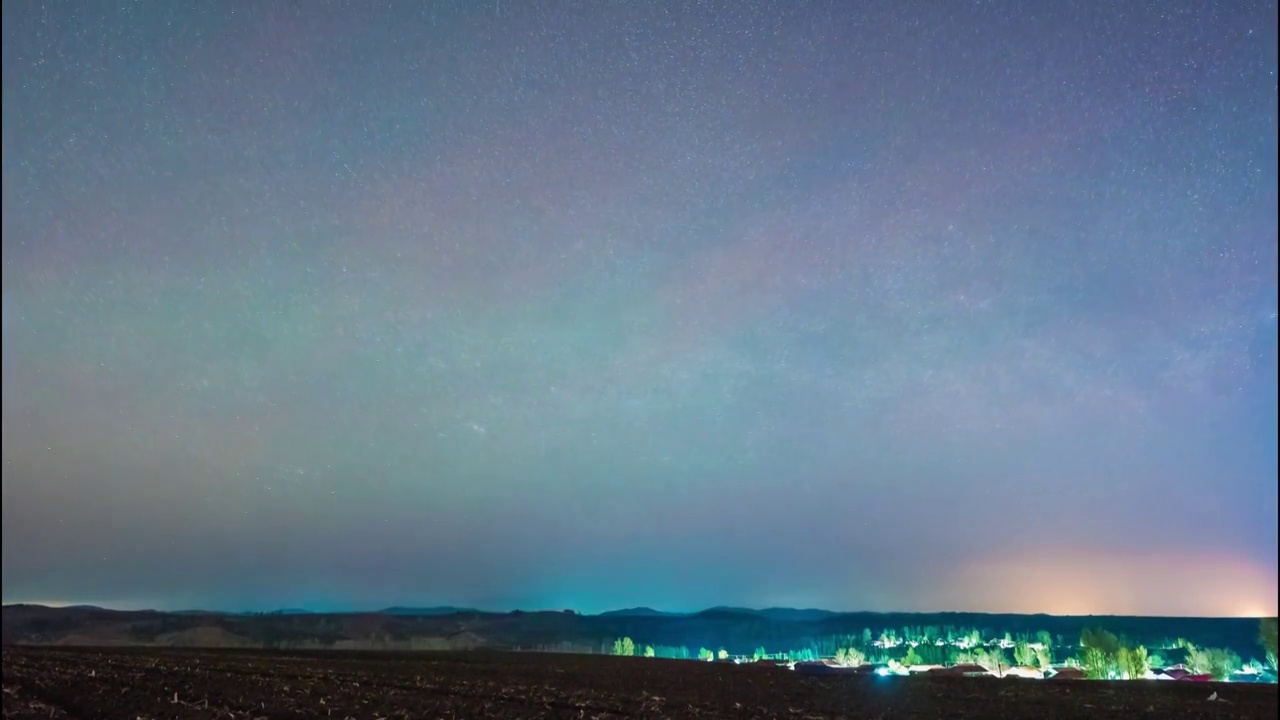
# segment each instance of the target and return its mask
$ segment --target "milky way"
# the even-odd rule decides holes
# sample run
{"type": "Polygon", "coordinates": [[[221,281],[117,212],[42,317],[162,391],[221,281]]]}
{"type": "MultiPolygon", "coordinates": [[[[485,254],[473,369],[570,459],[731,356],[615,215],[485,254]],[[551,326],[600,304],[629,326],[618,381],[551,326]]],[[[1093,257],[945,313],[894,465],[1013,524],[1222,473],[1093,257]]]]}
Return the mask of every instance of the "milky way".
{"type": "Polygon", "coordinates": [[[329,609],[448,603],[490,608],[750,605],[1157,614],[1275,613],[1277,589],[1277,10],[1267,2],[935,2],[5,3],[3,11],[3,601],[92,602],[117,606],[329,609]]]}

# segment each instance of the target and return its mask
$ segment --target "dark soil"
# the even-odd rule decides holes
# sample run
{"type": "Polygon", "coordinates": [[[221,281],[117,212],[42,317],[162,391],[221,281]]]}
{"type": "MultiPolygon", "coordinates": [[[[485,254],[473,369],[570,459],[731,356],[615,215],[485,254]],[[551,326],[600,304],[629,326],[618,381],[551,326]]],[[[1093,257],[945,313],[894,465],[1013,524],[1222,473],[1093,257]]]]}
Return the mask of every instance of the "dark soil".
{"type": "Polygon", "coordinates": [[[375,654],[5,648],[3,652],[3,717],[19,719],[271,720],[325,718],[371,720],[377,718],[571,718],[577,720],[619,718],[775,718],[787,720],[852,719],[1070,719],[1277,718],[1280,695],[1275,685],[1211,684],[1142,681],[1128,682],[1046,681],[992,678],[847,676],[807,678],[779,668],[633,658],[509,653],[375,654]],[[1215,691],[1223,701],[1207,700],[1215,691]]]}

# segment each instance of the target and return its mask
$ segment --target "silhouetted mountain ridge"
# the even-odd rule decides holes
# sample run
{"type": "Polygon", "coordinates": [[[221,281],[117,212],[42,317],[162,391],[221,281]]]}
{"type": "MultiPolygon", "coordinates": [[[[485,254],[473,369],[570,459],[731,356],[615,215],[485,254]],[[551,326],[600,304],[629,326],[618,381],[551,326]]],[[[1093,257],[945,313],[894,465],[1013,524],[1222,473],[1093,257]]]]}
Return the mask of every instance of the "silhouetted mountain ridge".
{"type": "Polygon", "coordinates": [[[468,613],[478,613],[482,611],[471,608],[465,608],[449,606],[421,607],[406,607],[395,606],[376,611],[380,614],[410,616],[435,616],[468,613]]]}
{"type": "Polygon", "coordinates": [[[811,608],[802,609],[777,607],[758,609],[730,606],[717,606],[692,612],[674,612],[658,610],[648,607],[642,607],[614,610],[599,613],[597,617],[696,617],[709,618],[713,617],[730,618],[763,618],[774,621],[785,622],[801,622],[819,620],[838,616],[844,614],[833,611],[811,608]]]}
{"type": "Polygon", "coordinates": [[[651,607],[640,607],[612,610],[599,613],[596,617],[672,617],[684,615],[681,613],[675,613],[656,610],[651,607]]]}

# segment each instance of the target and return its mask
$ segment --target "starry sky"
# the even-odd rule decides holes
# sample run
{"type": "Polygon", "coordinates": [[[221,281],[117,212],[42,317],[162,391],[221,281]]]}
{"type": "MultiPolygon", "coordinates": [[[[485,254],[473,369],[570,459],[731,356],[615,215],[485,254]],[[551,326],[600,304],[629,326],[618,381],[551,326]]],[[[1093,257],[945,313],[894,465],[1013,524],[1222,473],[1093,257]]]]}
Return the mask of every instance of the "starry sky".
{"type": "Polygon", "coordinates": [[[864,609],[1223,615],[1277,612],[1277,11],[1275,2],[950,0],[623,2],[28,2],[3,4],[3,601],[94,603],[118,607],[371,609],[396,604],[601,610],[641,605],[684,611],[719,604],[864,609]]]}

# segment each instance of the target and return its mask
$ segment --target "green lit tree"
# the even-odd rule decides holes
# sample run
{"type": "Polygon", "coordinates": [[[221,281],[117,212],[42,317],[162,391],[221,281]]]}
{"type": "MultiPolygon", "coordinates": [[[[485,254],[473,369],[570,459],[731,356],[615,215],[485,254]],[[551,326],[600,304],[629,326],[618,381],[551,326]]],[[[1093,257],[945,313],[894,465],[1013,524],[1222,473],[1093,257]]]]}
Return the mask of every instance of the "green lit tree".
{"type": "Polygon", "coordinates": [[[946,664],[948,647],[944,646],[939,646],[933,643],[921,643],[914,648],[916,654],[920,660],[920,664],[931,665],[941,665],[946,664]]]}
{"type": "Polygon", "coordinates": [[[923,660],[917,653],[915,647],[910,647],[901,661],[902,664],[909,667],[923,664],[923,660]]]}
{"type": "Polygon", "coordinates": [[[1091,679],[1108,679],[1113,665],[1109,656],[1099,648],[1087,647],[1082,650],[1080,661],[1087,677],[1091,679]]]}
{"type": "Polygon", "coordinates": [[[651,645],[646,645],[644,651],[644,657],[648,658],[652,658],[656,657],[655,648],[651,645]]]}
{"type": "Polygon", "coordinates": [[[698,660],[708,661],[714,659],[714,654],[707,648],[703,647],[698,650],[698,660]]]}
{"type": "Polygon", "coordinates": [[[753,654],[753,659],[757,662],[761,661],[767,657],[767,653],[764,647],[757,647],[753,654]]]}
{"type": "Polygon", "coordinates": [[[1081,661],[1087,676],[1092,679],[1105,679],[1111,677],[1117,670],[1116,664],[1121,647],[1118,637],[1112,633],[1100,628],[1085,629],[1082,633],[1080,644],[1083,649],[1081,656],[1081,661]]]}
{"type": "Polygon", "coordinates": [[[805,647],[793,652],[794,659],[797,661],[814,661],[818,659],[818,654],[810,647],[805,647]]]}
{"type": "Polygon", "coordinates": [[[1043,670],[1050,669],[1053,663],[1052,650],[1047,646],[1043,645],[1035,649],[1036,663],[1037,667],[1043,670]]]}
{"type": "Polygon", "coordinates": [[[849,647],[851,648],[842,648],[837,651],[836,658],[838,664],[849,667],[855,667],[864,664],[866,657],[865,653],[857,648],[849,647]]]}
{"type": "Polygon", "coordinates": [[[973,662],[981,666],[992,674],[1001,677],[1008,666],[1003,649],[997,644],[989,647],[979,647],[973,653],[973,662]]]}
{"type": "Polygon", "coordinates": [[[1226,680],[1236,670],[1242,666],[1241,658],[1232,651],[1221,648],[1200,648],[1189,642],[1185,645],[1187,652],[1186,666],[1194,673],[1211,675],[1215,680],[1226,680]]]}
{"type": "Polygon", "coordinates": [[[721,647],[717,652],[717,658],[720,660],[728,660],[728,653],[725,648],[721,647]]]}
{"type": "Polygon", "coordinates": [[[1032,667],[1036,666],[1036,652],[1027,641],[1019,640],[1014,647],[1014,658],[1017,665],[1025,667],[1031,666],[1032,667]]]}
{"type": "Polygon", "coordinates": [[[633,641],[630,637],[623,637],[615,640],[613,647],[613,654],[619,656],[635,656],[635,645],[633,641]]]}
{"type": "Polygon", "coordinates": [[[1277,668],[1277,617],[1261,618],[1259,626],[1259,640],[1264,649],[1267,663],[1274,672],[1277,668]]]}
{"type": "Polygon", "coordinates": [[[988,656],[990,661],[995,667],[996,676],[1002,676],[1009,666],[1009,661],[1003,648],[998,644],[988,648],[988,656]]]}
{"type": "Polygon", "coordinates": [[[1135,648],[1121,647],[1117,657],[1117,664],[1124,675],[1129,679],[1139,679],[1144,678],[1150,667],[1147,650],[1144,646],[1140,645],[1135,648]]]}

